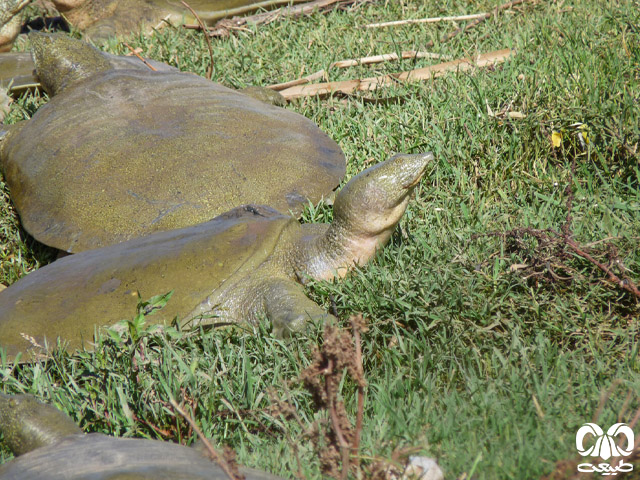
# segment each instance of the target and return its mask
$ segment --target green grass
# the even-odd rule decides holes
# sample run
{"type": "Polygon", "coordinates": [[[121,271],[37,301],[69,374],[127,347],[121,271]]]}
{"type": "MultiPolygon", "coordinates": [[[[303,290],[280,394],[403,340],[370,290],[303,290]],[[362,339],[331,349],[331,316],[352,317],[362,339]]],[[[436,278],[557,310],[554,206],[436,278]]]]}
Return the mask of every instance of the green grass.
{"type": "MultiPolygon", "coordinates": [[[[531,236],[518,241],[475,235],[521,227],[561,229],[566,217],[567,184],[573,187],[572,232],[582,245],[609,239],[636,285],[640,280],[640,11],[638,2],[581,1],[525,3],[444,44],[438,41],[454,27],[444,24],[360,30],[363,23],[488,11],[496,2],[373,2],[351,9],[258,26],[214,42],[214,80],[232,87],[278,83],[320,70],[337,60],[407,50],[423,50],[427,41],[436,41],[431,51],[457,57],[510,47],[518,53],[502,66],[346,97],[300,99],[288,107],[312,119],[341,145],[348,159],[347,177],[395,153],[433,150],[437,159],[387,248],[375,260],[339,283],[316,282],[309,287],[310,296],[328,308],[333,302],[342,319],[362,311],[371,327],[363,336],[364,366],[367,382],[361,453],[364,457],[389,457],[396,447],[421,446],[423,454],[437,457],[448,479],[472,472],[476,479],[539,478],[553,470],[555,461],[575,457],[575,431],[602,407],[597,423],[606,428],[617,421],[629,421],[640,406],[639,301],[607,281],[604,274],[583,258],[570,253],[559,259],[554,248],[542,249],[531,236]],[[487,106],[494,111],[521,111],[527,118],[513,120],[489,116],[487,106]],[[575,125],[583,122],[589,143],[582,147],[575,125]],[[551,132],[564,132],[562,146],[552,148],[551,132]],[[555,280],[550,271],[572,280],[555,280]],[[511,271],[517,263],[531,266],[511,271]]],[[[170,397],[196,405],[194,417],[215,443],[232,445],[242,463],[293,478],[297,469],[291,442],[297,444],[307,478],[321,478],[317,456],[297,424],[274,415],[267,390],[280,397],[290,397],[304,423],[318,419],[309,394],[294,379],[312,360],[311,350],[323,334],[318,326],[286,343],[273,338],[267,325],[256,330],[237,328],[181,335],[170,331],[144,337],[144,356],[107,338],[94,353],[60,354],[33,366],[0,366],[0,391],[33,393],[69,412],[85,430],[190,442],[194,437],[167,404],[170,397]]],[[[51,259],[51,252],[22,233],[5,188],[0,206],[0,282],[7,284],[51,259]]],[[[209,63],[205,41],[200,34],[167,27],[153,38],[133,36],[127,41],[145,55],[203,75],[209,63]]],[[[372,76],[434,64],[434,60],[423,59],[329,71],[331,81],[372,76]]],[[[31,96],[15,104],[9,121],[28,117],[38,105],[31,96]]],[[[355,413],[355,385],[345,380],[341,391],[350,412],[355,413]]],[[[331,208],[321,205],[306,212],[306,221],[327,221],[331,208]]],[[[125,54],[126,48],[113,42],[109,51],[125,54]]]]}

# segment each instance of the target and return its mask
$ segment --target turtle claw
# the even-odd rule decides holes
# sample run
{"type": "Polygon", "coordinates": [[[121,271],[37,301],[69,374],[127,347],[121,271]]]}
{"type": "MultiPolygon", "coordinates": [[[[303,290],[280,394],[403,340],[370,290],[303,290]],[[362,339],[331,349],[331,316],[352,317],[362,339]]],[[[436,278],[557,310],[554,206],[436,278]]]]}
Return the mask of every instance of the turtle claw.
{"type": "Polygon", "coordinates": [[[275,280],[271,279],[265,285],[264,303],[267,316],[271,320],[275,335],[281,338],[286,338],[297,332],[304,331],[309,323],[324,322],[333,317],[313,301],[307,298],[301,285],[292,280],[284,279],[275,280]]]}

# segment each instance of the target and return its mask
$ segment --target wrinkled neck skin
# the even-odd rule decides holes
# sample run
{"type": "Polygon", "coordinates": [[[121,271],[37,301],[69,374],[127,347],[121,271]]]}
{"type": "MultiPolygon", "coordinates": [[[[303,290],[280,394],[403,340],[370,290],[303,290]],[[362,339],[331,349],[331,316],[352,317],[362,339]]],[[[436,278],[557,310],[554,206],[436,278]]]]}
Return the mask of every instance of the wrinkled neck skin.
{"type": "MultiPolygon", "coordinates": [[[[362,266],[375,256],[377,250],[382,248],[389,240],[395,229],[397,222],[373,232],[353,230],[353,225],[347,220],[336,218],[330,225],[322,224],[314,224],[302,225],[303,236],[299,239],[294,249],[293,266],[296,276],[300,282],[305,283],[310,279],[319,280],[331,280],[335,278],[342,278],[355,266],[362,266]]],[[[409,200],[407,197],[398,208],[404,211],[409,200]]]]}

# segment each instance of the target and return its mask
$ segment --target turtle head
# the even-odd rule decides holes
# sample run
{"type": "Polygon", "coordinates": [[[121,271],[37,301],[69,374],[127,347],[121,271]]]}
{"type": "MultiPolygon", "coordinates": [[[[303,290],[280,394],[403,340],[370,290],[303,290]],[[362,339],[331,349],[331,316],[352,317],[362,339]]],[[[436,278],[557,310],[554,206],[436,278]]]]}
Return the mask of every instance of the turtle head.
{"type": "Polygon", "coordinates": [[[41,447],[54,443],[67,436],[82,433],[69,416],[50,405],[44,404],[31,395],[19,395],[11,396],[0,393],[0,430],[3,434],[5,442],[16,455],[20,455],[41,447]]]}
{"type": "Polygon", "coordinates": [[[61,34],[52,34],[37,32],[33,32],[28,36],[31,42],[32,54],[36,69],[37,76],[47,92],[51,95],[59,94],[63,89],[97,73],[109,70],[112,68],[106,55],[87,43],[61,34]]]}
{"type": "Polygon", "coordinates": [[[429,163],[435,157],[429,152],[415,155],[399,154],[382,163],[372,166],[350,180],[338,194],[334,203],[334,219],[329,227],[314,238],[312,233],[318,231],[314,225],[305,226],[310,234],[303,238],[303,245],[299,250],[301,254],[296,265],[296,271],[299,278],[330,279],[336,276],[343,277],[354,264],[362,265],[367,262],[389,239],[396,225],[406,210],[412,192],[424,174],[429,163]]]}
{"type": "Polygon", "coordinates": [[[405,211],[413,190],[423,176],[430,161],[435,157],[430,152],[418,154],[398,154],[386,161],[368,168],[350,180],[337,196],[334,205],[334,223],[339,223],[351,236],[375,239],[382,244],[386,242],[405,211]]]}

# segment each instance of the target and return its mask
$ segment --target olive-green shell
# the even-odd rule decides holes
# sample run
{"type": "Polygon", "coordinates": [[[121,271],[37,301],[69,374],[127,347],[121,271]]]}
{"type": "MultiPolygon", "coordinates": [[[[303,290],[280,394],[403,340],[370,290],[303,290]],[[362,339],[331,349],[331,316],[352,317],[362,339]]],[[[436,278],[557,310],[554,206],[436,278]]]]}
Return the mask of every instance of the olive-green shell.
{"type": "Polygon", "coordinates": [[[147,318],[148,322],[169,323],[177,316],[182,320],[232,275],[249,277],[261,263],[271,255],[277,243],[302,228],[296,220],[266,207],[243,206],[235,209],[207,223],[179,230],[158,233],[119,244],[66,257],[29,274],[0,293],[0,347],[4,348],[12,360],[18,352],[28,352],[33,345],[25,336],[31,337],[42,346],[46,337],[49,348],[54,347],[58,336],[75,348],[92,341],[96,324],[113,324],[133,317],[138,301],[138,291],[143,299],[173,290],[173,295],[165,307],[147,318]]]}
{"type": "MultiPolygon", "coordinates": [[[[113,438],[100,434],[78,435],[67,436],[55,444],[40,448],[18,457],[5,464],[0,466],[0,477],[4,480],[228,480],[227,476],[219,466],[207,458],[196,449],[162,441],[127,438],[113,438]]],[[[281,478],[264,472],[240,467],[240,472],[249,480],[277,480],[281,478]]]]}
{"type": "Polygon", "coordinates": [[[6,136],[0,152],[0,163],[24,228],[39,241],[65,251],[76,252],[108,245],[153,232],[179,228],[204,222],[235,206],[248,203],[269,205],[284,213],[292,210],[297,213],[308,199],[315,203],[337,186],[345,171],[344,156],[337,144],[308,119],[296,113],[264,103],[192,74],[113,69],[67,86],[38,111],[22,128],[13,130],[6,136]]]}

